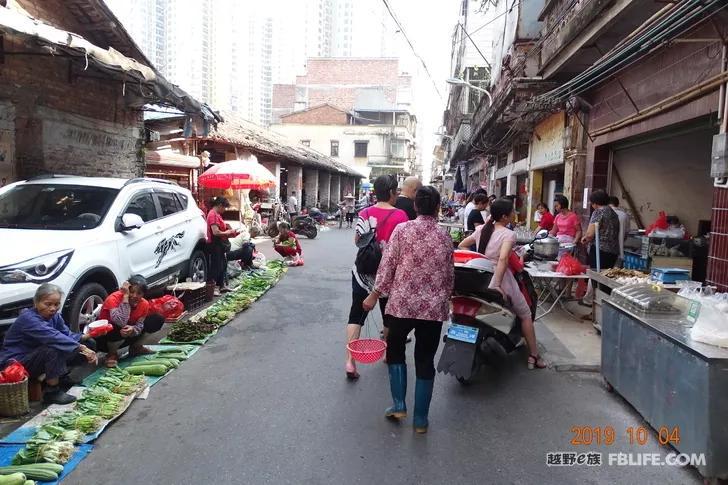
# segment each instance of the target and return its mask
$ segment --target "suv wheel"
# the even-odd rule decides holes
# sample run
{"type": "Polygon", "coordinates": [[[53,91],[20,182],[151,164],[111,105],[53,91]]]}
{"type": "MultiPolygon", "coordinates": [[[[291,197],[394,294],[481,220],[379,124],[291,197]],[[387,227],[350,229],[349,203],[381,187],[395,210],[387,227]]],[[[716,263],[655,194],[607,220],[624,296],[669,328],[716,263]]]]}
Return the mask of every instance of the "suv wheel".
{"type": "Polygon", "coordinates": [[[95,320],[94,311],[97,307],[103,303],[108,294],[105,288],[101,285],[97,283],[87,283],[74,292],[73,298],[70,303],[70,307],[68,315],[69,319],[68,324],[73,332],[82,332],[84,327],[95,320]]]}
{"type": "Polygon", "coordinates": [[[192,256],[190,257],[187,277],[191,278],[193,282],[207,282],[207,261],[205,253],[202,251],[198,250],[193,252],[192,256]]]}

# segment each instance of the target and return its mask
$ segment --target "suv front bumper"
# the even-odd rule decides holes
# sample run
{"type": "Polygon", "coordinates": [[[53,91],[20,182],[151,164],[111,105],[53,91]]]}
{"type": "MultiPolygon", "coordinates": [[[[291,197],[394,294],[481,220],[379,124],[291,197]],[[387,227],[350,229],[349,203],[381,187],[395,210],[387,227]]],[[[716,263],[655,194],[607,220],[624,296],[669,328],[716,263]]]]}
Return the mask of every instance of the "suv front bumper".
{"type": "MultiPolygon", "coordinates": [[[[18,316],[22,309],[32,307],[33,303],[33,298],[37,289],[40,285],[32,283],[15,283],[13,284],[0,284],[0,327],[6,327],[12,324],[18,316]]],[[[57,285],[63,290],[63,300],[65,300],[76,279],[68,275],[65,271],[50,283],[57,285]]]]}

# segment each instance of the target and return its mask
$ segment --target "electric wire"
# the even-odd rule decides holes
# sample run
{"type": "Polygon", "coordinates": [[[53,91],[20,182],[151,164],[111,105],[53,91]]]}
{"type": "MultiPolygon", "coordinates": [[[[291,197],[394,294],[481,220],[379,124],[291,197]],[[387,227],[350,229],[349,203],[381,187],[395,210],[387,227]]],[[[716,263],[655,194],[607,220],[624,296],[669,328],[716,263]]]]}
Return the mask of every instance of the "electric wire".
{"type": "Polygon", "coordinates": [[[394,13],[388,1],[389,0],[382,0],[390,16],[397,26],[411,49],[413,54],[421,63],[427,76],[431,80],[434,89],[441,101],[444,101],[444,99],[424,59],[418,54],[406,32],[394,13]]]}

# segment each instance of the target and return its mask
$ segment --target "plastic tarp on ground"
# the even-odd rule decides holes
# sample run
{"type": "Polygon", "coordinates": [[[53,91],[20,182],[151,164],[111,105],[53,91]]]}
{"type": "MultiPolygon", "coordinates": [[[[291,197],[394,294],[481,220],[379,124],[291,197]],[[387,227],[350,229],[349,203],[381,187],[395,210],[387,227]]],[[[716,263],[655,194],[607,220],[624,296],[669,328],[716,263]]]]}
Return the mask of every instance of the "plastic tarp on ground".
{"type": "MultiPolygon", "coordinates": [[[[76,445],[74,453],[66,464],[63,465],[64,469],[57,481],[47,482],[39,482],[45,485],[51,485],[58,484],[74,470],[78,465],[93,449],[93,445],[85,444],[80,445],[76,445]]],[[[7,466],[12,464],[12,458],[26,445],[22,444],[8,444],[2,443],[0,446],[0,466],[7,466]]]]}
{"type": "MultiPolygon", "coordinates": [[[[38,428],[50,420],[52,417],[74,409],[75,403],[64,405],[51,405],[8,435],[0,439],[0,444],[12,444],[25,443],[34,436],[38,428]]],[[[130,395],[125,397],[120,413],[115,418],[103,420],[99,429],[94,433],[85,435],[84,443],[92,443],[106,428],[110,424],[125,412],[136,398],[138,394],[145,391],[143,390],[138,393],[130,395]]],[[[68,391],[69,394],[79,397],[86,388],[81,386],[75,386],[68,391]]]]}
{"type": "MultiPolygon", "coordinates": [[[[189,359],[194,354],[201,348],[199,345],[183,344],[178,345],[148,345],[147,347],[152,350],[157,351],[164,348],[176,347],[183,348],[189,359]]],[[[86,387],[92,386],[106,373],[108,369],[103,367],[98,369],[83,380],[82,385],[86,387]]],[[[148,359],[149,355],[145,356],[140,356],[132,358],[127,358],[119,360],[118,367],[123,369],[128,367],[134,363],[139,363],[148,359]]],[[[151,387],[157,383],[164,377],[175,369],[170,369],[167,373],[162,376],[145,376],[148,386],[151,387]]]]}

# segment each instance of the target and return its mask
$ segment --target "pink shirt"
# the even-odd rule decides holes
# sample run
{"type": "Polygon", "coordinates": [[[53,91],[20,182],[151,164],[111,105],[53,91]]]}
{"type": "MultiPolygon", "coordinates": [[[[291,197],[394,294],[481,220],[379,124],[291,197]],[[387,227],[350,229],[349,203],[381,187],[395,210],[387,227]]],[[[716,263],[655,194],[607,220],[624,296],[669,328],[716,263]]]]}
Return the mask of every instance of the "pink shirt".
{"type": "Polygon", "coordinates": [[[580,228],[580,224],[578,216],[573,212],[569,212],[568,216],[563,216],[560,212],[556,217],[554,223],[557,229],[556,236],[562,235],[566,235],[571,237],[575,237],[577,232],[580,228]]]}
{"type": "Polygon", "coordinates": [[[407,213],[400,209],[385,209],[374,207],[370,207],[359,212],[359,218],[356,229],[360,235],[367,233],[372,228],[376,228],[376,238],[380,243],[389,241],[391,235],[398,224],[409,221],[407,213]]]}
{"type": "Polygon", "coordinates": [[[390,295],[386,307],[386,314],[399,318],[441,321],[447,320],[449,313],[449,303],[454,280],[453,245],[450,236],[440,229],[434,217],[420,216],[416,219],[399,225],[395,228],[385,249],[377,274],[375,287],[380,293],[390,295]]]}

